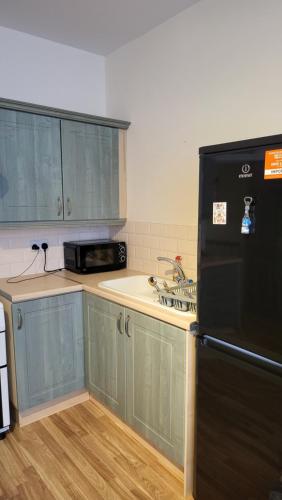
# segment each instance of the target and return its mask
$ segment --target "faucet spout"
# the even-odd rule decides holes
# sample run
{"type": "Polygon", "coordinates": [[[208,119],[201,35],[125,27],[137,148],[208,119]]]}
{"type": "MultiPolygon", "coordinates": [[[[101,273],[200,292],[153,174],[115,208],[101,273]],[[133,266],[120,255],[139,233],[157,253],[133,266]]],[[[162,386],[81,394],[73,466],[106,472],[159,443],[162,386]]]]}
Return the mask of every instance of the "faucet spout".
{"type": "Polygon", "coordinates": [[[179,280],[184,281],[186,278],[184,271],[181,266],[181,265],[176,262],[175,260],[165,257],[160,256],[156,258],[159,261],[165,261],[171,263],[174,268],[177,271],[179,280]]]}

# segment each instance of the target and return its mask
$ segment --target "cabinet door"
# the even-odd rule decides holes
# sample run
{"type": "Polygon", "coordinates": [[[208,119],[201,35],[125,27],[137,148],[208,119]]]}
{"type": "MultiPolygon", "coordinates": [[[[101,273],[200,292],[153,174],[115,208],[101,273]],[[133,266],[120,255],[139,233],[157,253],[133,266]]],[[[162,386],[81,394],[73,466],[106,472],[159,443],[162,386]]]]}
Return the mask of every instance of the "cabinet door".
{"type": "Polygon", "coordinates": [[[99,400],[120,416],[124,418],[125,402],[125,346],[124,323],[124,310],[121,306],[99,298],[90,294],[86,294],[84,308],[84,321],[86,332],[85,359],[86,369],[86,383],[88,388],[95,396],[99,400]]]}
{"type": "Polygon", "coordinates": [[[127,367],[127,376],[126,380],[127,388],[126,416],[128,424],[152,443],[169,458],[178,464],[183,465],[184,461],[184,411],[185,389],[185,332],[177,328],[139,313],[127,309],[125,313],[125,324],[128,335],[126,345],[127,367]]]}
{"type": "Polygon", "coordinates": [[[83,321],[82,306],[82,293],[78,292],[13,304],[13,323],[15,347],[16,371],[18,402],[18,407],[21,411],[84,387],[83,321]]]}
{"type": "Polygon", "coordinates": [[[60,139],[60,123],[58,119],[10,110],[0,109],[0,221],[32,221],[59,220],[63,218],[62,194],[61,152],[60,139]]]}
{"type": "Polygon", "coordinates": [[[61,124],[62,130],[62,158],[64,185],[64,195],[65,219],[70,220],[105,219],[115,219],[119,217],[119,154],[118,129],[90,124],[63,120],[61,124]]]}

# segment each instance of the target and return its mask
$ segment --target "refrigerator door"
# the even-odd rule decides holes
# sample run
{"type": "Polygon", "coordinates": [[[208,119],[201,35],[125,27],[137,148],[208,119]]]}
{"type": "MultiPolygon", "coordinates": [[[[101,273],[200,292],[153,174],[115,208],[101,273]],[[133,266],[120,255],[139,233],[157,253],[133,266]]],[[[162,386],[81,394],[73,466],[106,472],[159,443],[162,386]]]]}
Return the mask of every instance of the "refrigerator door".
{"type": "Polygon", "coordinates": [[[197,413],[196,436],[196,458],[197,464],[194,496],[196,500],[282,500],[282,366],[209,338],[197,338],[197,413]]]}
{"type": "Polygon", "coordinates": [[[265,180],[265,152],[282,149],[282,143],[265,146],[261,146],[201,154],[200,165],[199,246],[199,272],[198,313],[201,335],[207,334],[282,363],[282,179],[278,175],[274,178],[265,180]],[[251,234],[242,234],[242,220],[245,214],[245,197],[253,199],[250,211],[252,223],[251,234]]]}

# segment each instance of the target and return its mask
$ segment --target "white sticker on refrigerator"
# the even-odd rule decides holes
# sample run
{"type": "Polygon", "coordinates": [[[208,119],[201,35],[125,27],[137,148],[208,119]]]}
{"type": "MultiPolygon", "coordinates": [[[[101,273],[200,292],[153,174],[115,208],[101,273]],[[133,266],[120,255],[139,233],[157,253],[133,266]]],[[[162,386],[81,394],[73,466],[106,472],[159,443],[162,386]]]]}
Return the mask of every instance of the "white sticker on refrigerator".
{"type": "Polygon", "coordinates": [[[226,225],[227,221],[227,203],[225,202],[214,202],[213,205],[213,224],[216,225],[226,225]]]}

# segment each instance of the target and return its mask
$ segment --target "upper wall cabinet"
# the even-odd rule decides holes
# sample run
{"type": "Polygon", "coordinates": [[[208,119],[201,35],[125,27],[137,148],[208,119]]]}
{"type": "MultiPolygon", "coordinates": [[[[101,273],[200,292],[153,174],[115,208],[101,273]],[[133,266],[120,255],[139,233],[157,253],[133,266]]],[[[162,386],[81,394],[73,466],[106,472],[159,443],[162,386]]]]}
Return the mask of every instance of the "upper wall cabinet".
{"type": "Polygon", "coordinates": [[[60,119],[4,109],[0,109],[0,222],[15,221],[50,221],[63,219],[61,157],[60,134],[60,119]]]}
{"type": "Polygon", "coordinates": [[[77,122],[62,119],[61,125],[62,139],[62,157],[64,188],[64,211],[66,220],[115,219],[119,217],[119,130],[115,128],[77,122]]]}
{"type": "Polygon", "coordinates": [[[65,224],[86,223],[106,221],[113,224],[118,223],[126,217],[125,140],[125,131],[130,123],[14,101],[0,99],[0,223],[9,223],[22,222],[42,224],[51,223],[65,224]]]}

